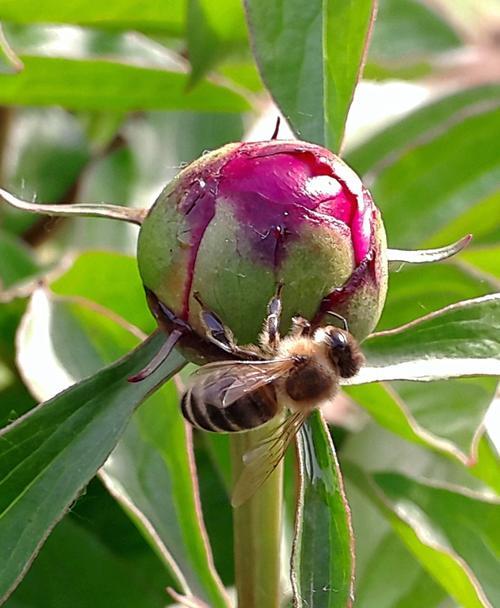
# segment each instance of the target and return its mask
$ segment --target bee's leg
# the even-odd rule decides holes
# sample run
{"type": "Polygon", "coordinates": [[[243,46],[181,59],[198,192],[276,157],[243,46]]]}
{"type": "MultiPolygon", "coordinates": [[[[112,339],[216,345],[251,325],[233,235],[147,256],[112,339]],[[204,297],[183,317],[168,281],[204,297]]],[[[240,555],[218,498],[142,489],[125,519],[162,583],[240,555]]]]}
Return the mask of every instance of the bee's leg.
{"type": "Polygon", "coordinates": [[[278,349],[280,341],[279,327],[280,323],[282,309],[281,294],[283,287],[283,283],[281,282],[277,284],[276,292],[269,302],[267,308],[267,315],[261,340],[265,348],[274,352],[278,349]]]}
{"type": "Polygon", "coordinates": [[[292,319],[292,325],[291,336],[296,337],[305,336],[309,336],[311,332],[311,325],[309,321],[303,317],[299,316],[294,316],[292,319]]]}
{"type": "Polygon", "coordinates": [[[213,312],[207,309],[203,303],[198,292],[194,292],[193,295],[194,299],[198,302],[201,308],[200,318],[205,329],[206,335],[207,338],[223,350],[229,353],[235,354],[238,350],[231,332],[228,328],[226,328],[219,317],[213,312]]]}
{"type": "Polygon", "coordinates": [[[202,301],[198,292],[194,292],[193,296],[201,307],[200,316],[201,321],[205,329],[207,339],[224,351],[240,359],[251,360],[261,359],[256,352],[249,349],[242,348],[237,345],[230,329],[226,327],[218,316],[213,312],[206,308],[202,301]]]}

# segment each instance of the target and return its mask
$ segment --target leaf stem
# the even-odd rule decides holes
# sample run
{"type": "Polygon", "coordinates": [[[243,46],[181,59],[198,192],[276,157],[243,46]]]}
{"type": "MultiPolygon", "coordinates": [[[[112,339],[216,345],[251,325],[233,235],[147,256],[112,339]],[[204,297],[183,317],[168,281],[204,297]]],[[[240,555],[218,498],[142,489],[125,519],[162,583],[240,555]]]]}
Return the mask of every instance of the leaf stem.
{"type": "Polygon", "coordinates": [[[16,208],[38,214],[67,217],[73,216],[102,217],[124,221],[141,225],[148,210],[127,207],[118,205],[113,205],[101,203],[58,204],[53,205],[31,203],[15,196],[11,193],[1,188],[0,189],[0,199],[12,206],[16,208]]]}
{"type": "Polygon", "coordinates": [[[432,249],[417,250],[411,251],[395,249],[387,249],[387,257],[389,262],[403,262],[415,264],[423,264],[432,263],[445,260],[457,254],[469,244],[472,238],[472,234],[467,234],[462,238],[451,244],[443,247],[432,249]]]}
{"type": "MultiPolygon", "coordinates": [[[[282,493],[283,462],[281,462],[269,478],[249,500],[235,509],[233,518],[236,582],[238,601],[238,608],[279,608],[281,602],[280,589],[280,557],[281,535],[282,493]]],[[[238,479],[243,467],[242,456],[258,444],[269,431],[269,424],[265,428],[231,436],[231,453],[234,482],[238,479]]],[[[271,424],[279,424],[280,420],[276,420],[271,424]]]]}

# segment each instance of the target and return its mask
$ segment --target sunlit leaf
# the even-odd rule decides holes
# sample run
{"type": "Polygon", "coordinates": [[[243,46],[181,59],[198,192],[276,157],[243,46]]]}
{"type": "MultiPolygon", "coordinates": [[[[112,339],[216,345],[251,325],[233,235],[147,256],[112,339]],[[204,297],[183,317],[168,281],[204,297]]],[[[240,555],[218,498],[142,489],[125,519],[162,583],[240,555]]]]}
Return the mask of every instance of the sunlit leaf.
{"type": "Polygon", "coordinates": [[[246,4],[254,52],[263,79],[279,107],[299,138],[325,145],[334,151],[338,151],[341,145],[346,117],[358,79],[373,15],[374,3],[370,0],[334,0],[330,1],[316,0],[306,3],[299,0],[281,0],[273,2],[264,2],[260,0],[247,0],[246,4]]]}
{"type": "Polygon", "coordinates": [[[480,438],[477,443],[476,454],[476,460],[470,468],[472,474],[484,482],[500,496],[500,476],[498,473],[500,466],[500,455],[498,452],[498,447],[495,446],[486,431],[480,438]]]}
{"type": "Polygon", "coordinates": [[[249,110],[249,103],[238,94],[223,86],[205,82],[200,83],[196,88],[186,92],[189,74],[156,67],[144,67],[99,59],[77,60],[55,57],[44,57],[21,55],[25,68],[21,73],[14,76],[0,75],[0,104],[32,105],[60,105],[73,110],[100,110],[129,111],[143,109],[177,109],[222,112],[237,112],[249,110]]]}
{"type": "Polygon", "coordinates": [[[374,334],[363,343],[363,349],[367,358],[367,363],[353,379],[346,382],[348,384],[360,384],[381,380],[410,380],[427,381],[466,376],[500,375],[500,294],[494,294],[454,304],[398,328],[374,334]]]}
{"type": "Polygon", "coordinates": [[[156,2],[138,4],[135,0],[111,0],[105,4],[96,3],[91,0],[82,0],[70,3],[62,3],[55,0],[49,0],[39,3],[34,3],[29,0],[3,0],[0,6],[0,19],[20,23],[56,23],[90,25],[121,28],[126,29],[147,29],[162,30],[174,34],[179,34],[183,31],[184,15],[184,2],[180,0],[168,0],[167,4],[156,2]]]}
{"type": "MultiPolygon", "coordinates": [[[[500,85],[494,84],[489,84],[459,91],[450,95],[446,95],[441,98],[418,109],[393,124],[381,130],[368,140],[347,153],[346,159],[357,172],[364,177],[369,177],[376,170],[391,163],[405,151],[414,148],[422,138],[429,139],[434,133],[438,134],[442,122],[447,121],[456,114],[467,115],[469,107],[474,107],[479,104],[488,104],[498,99],[500,92],[500,85]]],[[[470,230],[470,224],[457,235],[432,244],[436,246],[445,242],[450,242],[462,236],[470,230]]]]}
{"type": "Polygon", "coordinates": [[[348,394],[369,412],[378,423],[409,441],[415,442],[450,455],[456,458],[464,464],[471,464],[475,459],[475,437],[495,393],[496,383],[494,379],[464,379],[430,384],[398,383],[391,385],[384,385],[380,383],[346,388],[348,394]]]}

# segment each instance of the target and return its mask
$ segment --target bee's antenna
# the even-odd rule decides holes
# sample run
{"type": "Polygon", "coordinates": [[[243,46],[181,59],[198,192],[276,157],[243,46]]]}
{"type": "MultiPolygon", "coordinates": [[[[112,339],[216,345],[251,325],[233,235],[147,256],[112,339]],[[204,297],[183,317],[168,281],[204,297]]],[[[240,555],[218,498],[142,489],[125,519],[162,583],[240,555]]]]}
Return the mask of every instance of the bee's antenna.
{"type": "Polygon", "coordinates": [[[349,332],[348,324],[346,318],[339,314],[333,311],[326,311],[326,315],[327,314],[331,315],[339,319],[343,323],[345,331],[349,332]]]}

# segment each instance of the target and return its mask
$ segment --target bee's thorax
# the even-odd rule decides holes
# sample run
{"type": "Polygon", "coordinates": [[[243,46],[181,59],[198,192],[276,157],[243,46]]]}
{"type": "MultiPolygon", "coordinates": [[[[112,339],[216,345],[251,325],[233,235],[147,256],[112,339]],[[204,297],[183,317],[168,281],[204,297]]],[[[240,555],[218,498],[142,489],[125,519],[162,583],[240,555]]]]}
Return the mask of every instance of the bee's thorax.
{"type": "Polygon", "coordinates": [[[328,356],[325,345],[306,337],[286,338],[281,343],[278,357],[295,357],[296,365],[282,382],[280,388],[280,393],[285,396],[286,400],[292,402],[287,404],[290,409],[294,409],[298,407],[315,407],[322,402],[329,400],[335,395],[338,387],[338,374],[328,356]]]}

